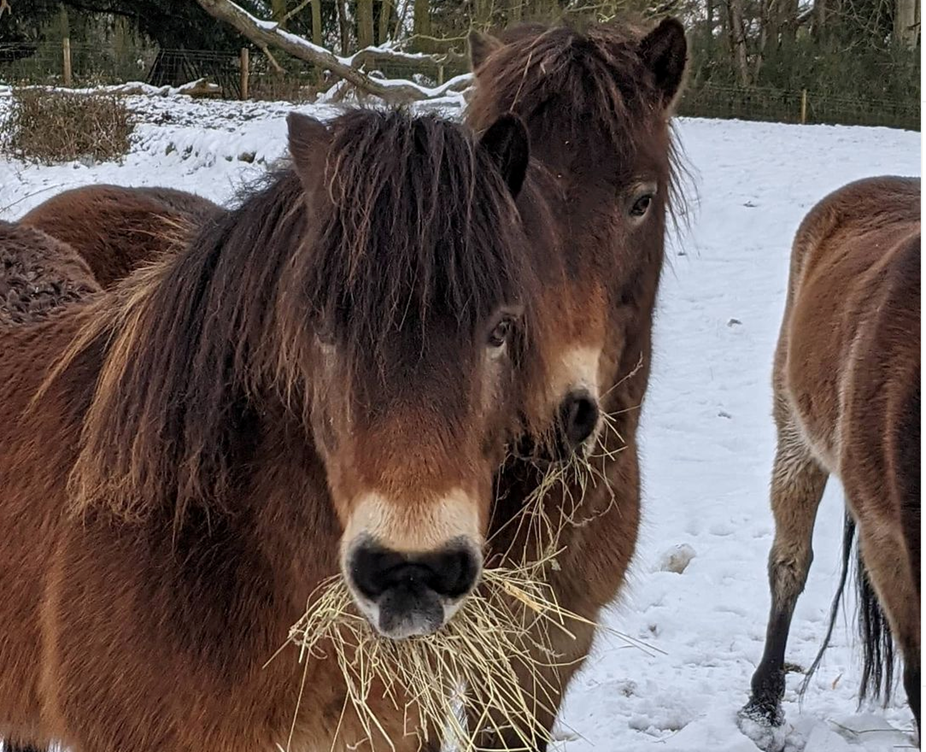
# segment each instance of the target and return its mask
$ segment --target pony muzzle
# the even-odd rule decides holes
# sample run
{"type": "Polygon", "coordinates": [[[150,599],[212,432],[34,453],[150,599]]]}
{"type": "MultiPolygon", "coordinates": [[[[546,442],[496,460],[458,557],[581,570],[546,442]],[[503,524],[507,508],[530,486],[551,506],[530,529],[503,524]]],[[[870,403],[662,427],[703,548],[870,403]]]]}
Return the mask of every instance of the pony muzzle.
{"type": "Polygon", "coordinates": [[[395,551],[383,545],[373,537],[364,535],[355,541],[348,550],[344,560],[345,575],[358,607],[380,634],[391,639],[401,639],[435,633],[449,621],[478,583],[482,566],[481,550],[465,536],[453,539],[437,550],[412,553],[395,551]]]}

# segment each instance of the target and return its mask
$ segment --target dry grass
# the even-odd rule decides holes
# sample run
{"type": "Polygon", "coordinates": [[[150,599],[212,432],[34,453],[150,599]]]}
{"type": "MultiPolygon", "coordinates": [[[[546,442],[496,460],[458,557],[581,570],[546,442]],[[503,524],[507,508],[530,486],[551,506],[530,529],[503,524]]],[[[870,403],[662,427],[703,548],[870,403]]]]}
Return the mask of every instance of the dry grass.
{"type": "Polygon", "coordinates": [[[0,152],[25,161],[46,164],[52,164],[90,158],[95,162],[118,160],[127,153],[134,124],[131,114],[122,98],[109,94],[64,92],[35,87],[14,89],[8,112],[0,121],[0,152]]]}
{"type": "Polygon", "coordinates": [[[549,588],[535,579],[531,570],[486,570],[481,587],[450,622],[435,634],[398,641],[381,638],[354,608],[352,597],[342,578],[337,577],[324,584],[308,613],[291,629],[290,640],[300,647],[300,660],[332,659],[338,662],[347,690],[346,704],[359,718],[372,749],[395,743],[382,719],[371,708],[384,698],[394,711],[390,716],[402,719],[403,734],[416,735],[421,743],[448,741],[463,752],[479,749],[465,718],[466,711],[479,713],[472,727],[497,734],[508,732],[519,740],[512,750],[533,750],[532,740],[549,738],[535,718],[552,690],[540,672],[556,659],[536,637],[535,622],[543,620],[542,635],[552,628],[568,631],[566,614],[559,609],[549,588]],[[533,676],[539,692],[530,696],[521,686],[518,670],[533,676]]]}
{"type": "MultiPolygon", "coordinates": [[[[553,707],[559,691],[550,678],[565,660],[552,649],[551,633],[558,632],[571,638],[570,625],[591,622],[562,608],[547,581],[549,571],[557,569],[562,535],[566,528],[587,525],[610,509],[614,502],[604,464],[625,446],[615,427],[615,415],[606,415],[595,449],[566,463],[550,465],[520,513],[507,524],[514,527],[511,548],[504,553],[496,552],[483,573],[481,585],[452,620],[435,634],[398,641],[382,638],[355,609],[349,589],[340,575],[322,584],[310,600],[307,612],[290,631],[290,642],[298,646],[307,672],[309,660],[337,660],[347,691],[343,712],[353,711],[364,728],[365,740],[372,749],[395,746],[385,721],[374,709],[384,698],[401,721],[404,735],[416,735],[420,743],[444,743],[461,752],[480,751],[480,735],[487,733],[495,746],[501,737],[511,740],[505,751],[535,750],[538,741],[550,742],[549,732],[537,721],[539,712],[553,707]],[[593,512],[581,513],[583,497],[591,487],[606,489],[605,506],[593,512]]],[[[630,646],[649,651],[649,646],[612,630],[606,630],[630,646]]],[[[640,364],[619,383],[635,375],[640,364]]]]}

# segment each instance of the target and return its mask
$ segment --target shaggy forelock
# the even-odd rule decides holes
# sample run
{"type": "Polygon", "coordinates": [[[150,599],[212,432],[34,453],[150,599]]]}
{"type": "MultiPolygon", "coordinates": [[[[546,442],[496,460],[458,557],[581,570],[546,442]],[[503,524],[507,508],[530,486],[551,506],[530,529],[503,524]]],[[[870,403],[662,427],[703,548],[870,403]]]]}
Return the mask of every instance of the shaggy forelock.
{"type": "Polygon", "coordinates": [[[419,338],[432,319],[451,321],[463,332],[471,332],[499,306],[520,301],[526,293],[528,271],[513,201],[489,157],[462,126],[430,116],[415,117],[404,111],[384,113],[360,110],[341,117],[332,126],[332,144],[325,169],[324,188],[310,198],[309,246],[313,249],[298,260],[292,273],[313,318],[355,359],[382,354],[400,331],[419,338]]]}

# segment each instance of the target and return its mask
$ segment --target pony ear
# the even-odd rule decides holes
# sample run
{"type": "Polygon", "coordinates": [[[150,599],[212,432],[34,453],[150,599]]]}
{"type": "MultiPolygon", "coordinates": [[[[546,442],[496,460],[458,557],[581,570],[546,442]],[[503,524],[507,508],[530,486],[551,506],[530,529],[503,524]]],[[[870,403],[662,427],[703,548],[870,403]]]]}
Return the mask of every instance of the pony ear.
{"type": "Polygon", "coordinates": [[[302,176],[313,176],[319,165],[323,164],[330,144],[331,135],[324,123],[312,117],[292,111],[287,117],[288,139],[290,153],[297,171],[302,176]]]}
{"type": "Polygon", "coordinates": [[[471,30],[468,36],[469,48],[469,54],[471,65],[473,71],[480,67],[491,54],[502,47],[502,42],[492,35],[475,30],[471,30]]]}
{"type": "Polygon", "coordinates": [[[499,170],[512,195],[516,198],[523,185],[529,160],[529,135],[521,119],[510,112],[496,120],[483,135],[480,141],[480,148],[485,149],[499,170]]]}
{"type": "Polygon", "coordinates": [[[638,53],[646,66],[653,74],[664,105],[670,106],[678,93],[682,83],[687,61],[687,43],[683,26],[676,18],[666,18],[638,44],[638,53]]]}

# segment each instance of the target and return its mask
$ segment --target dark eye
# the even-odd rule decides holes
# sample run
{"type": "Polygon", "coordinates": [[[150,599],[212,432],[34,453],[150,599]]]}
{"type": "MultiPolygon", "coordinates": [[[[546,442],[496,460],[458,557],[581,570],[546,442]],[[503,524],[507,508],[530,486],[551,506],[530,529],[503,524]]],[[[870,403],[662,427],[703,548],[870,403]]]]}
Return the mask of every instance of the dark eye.
{"type": "Polygon", "coordinates": [[[503,346],[509,339],[513,330],[513,323],[512,319],[507,317],[500,320],[489,335],[488,344],[492,347],[498,348],[503,346]]]}
{"type": "Polygon", "coordinates": [[[652,194],[646,194],[637,198],[630,209],[630,215],[637,218],[645,216],[654,198],[652,194]]]}

